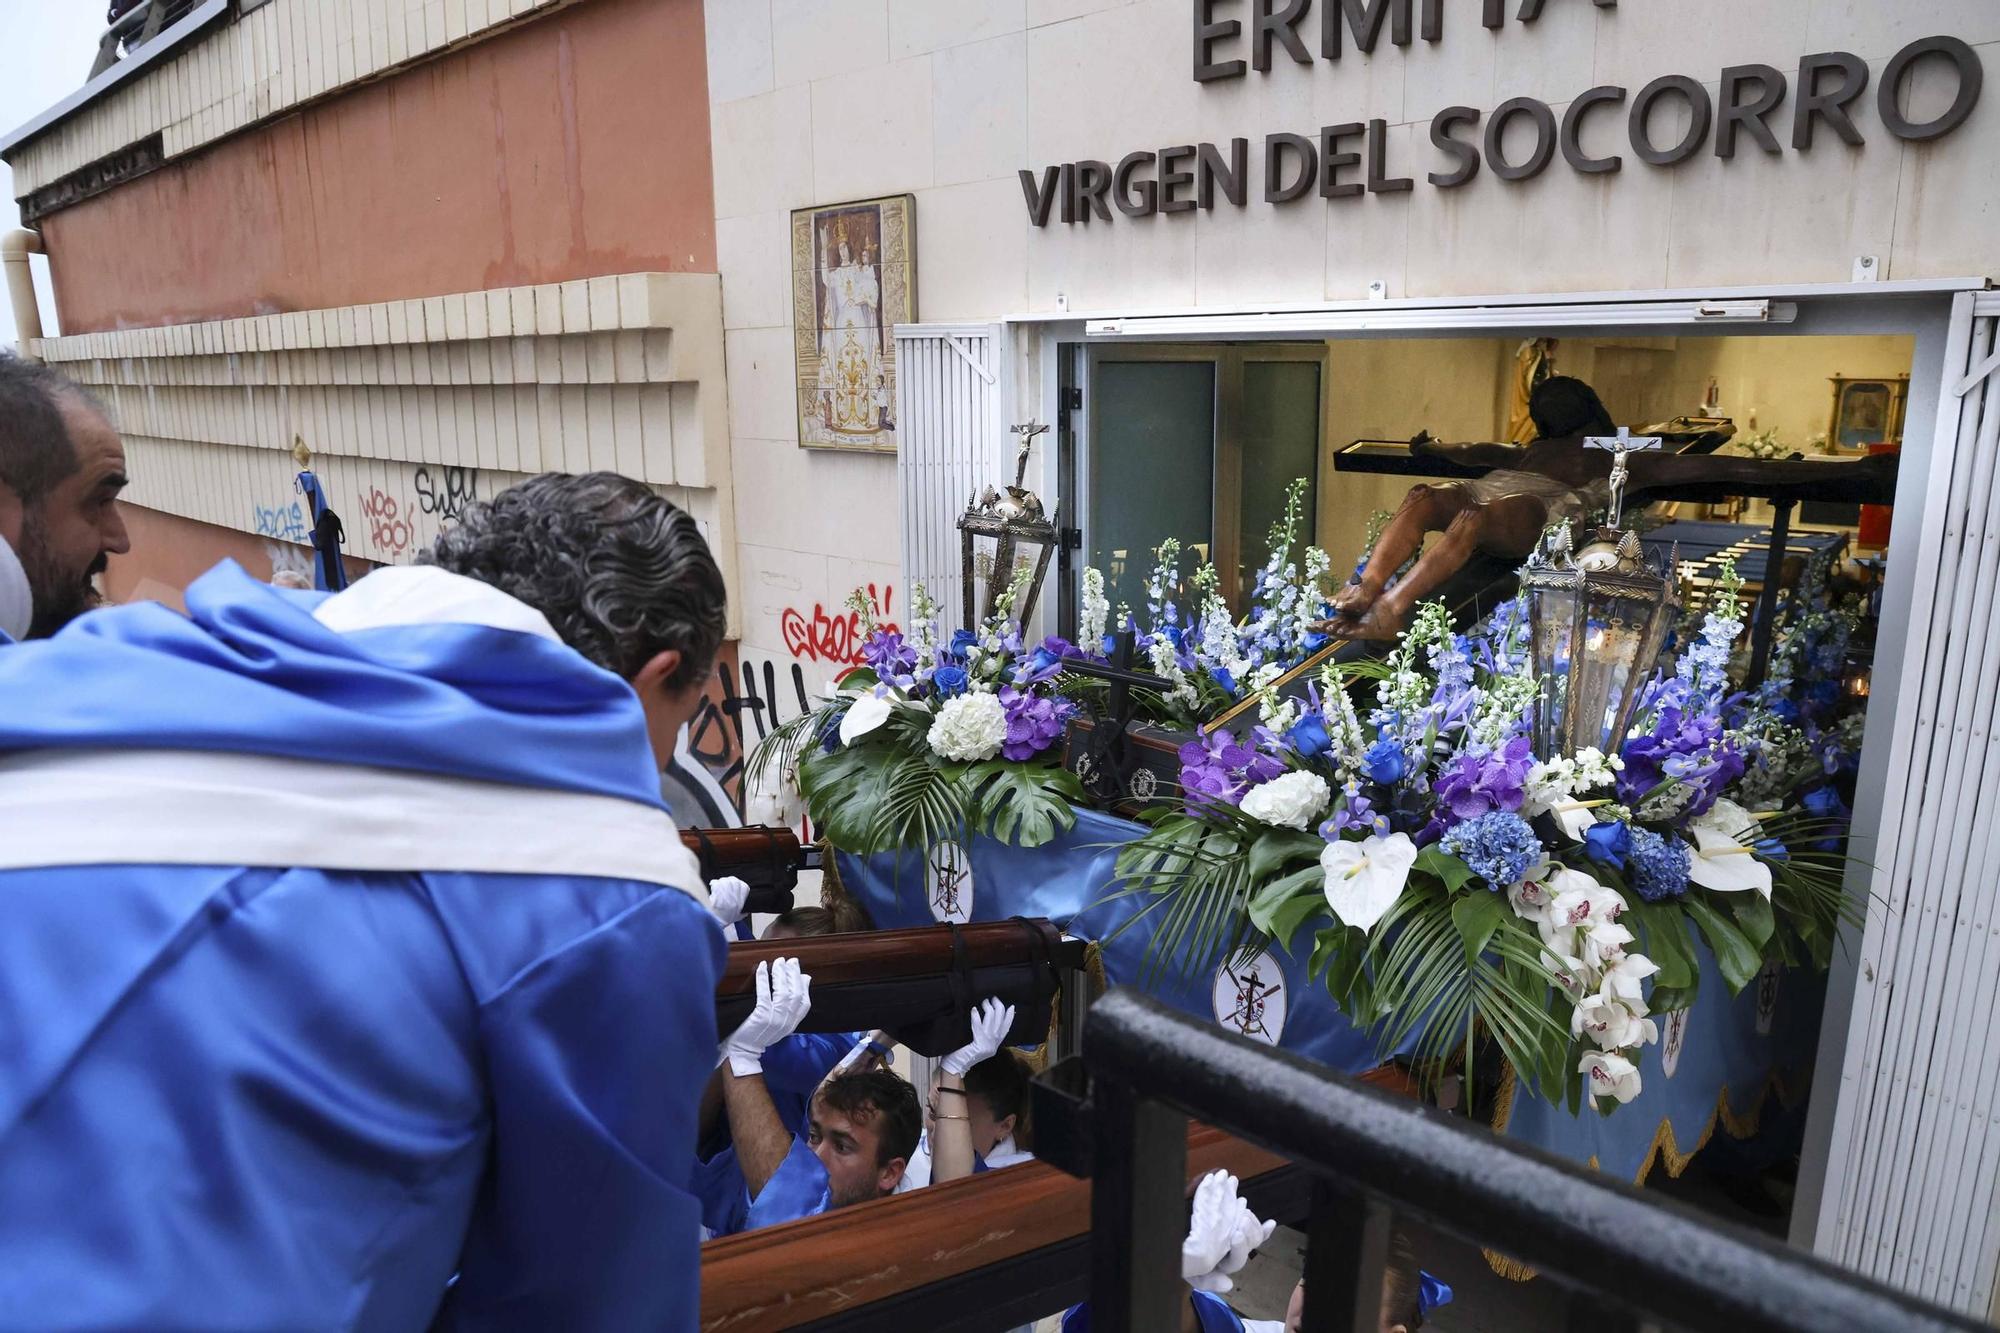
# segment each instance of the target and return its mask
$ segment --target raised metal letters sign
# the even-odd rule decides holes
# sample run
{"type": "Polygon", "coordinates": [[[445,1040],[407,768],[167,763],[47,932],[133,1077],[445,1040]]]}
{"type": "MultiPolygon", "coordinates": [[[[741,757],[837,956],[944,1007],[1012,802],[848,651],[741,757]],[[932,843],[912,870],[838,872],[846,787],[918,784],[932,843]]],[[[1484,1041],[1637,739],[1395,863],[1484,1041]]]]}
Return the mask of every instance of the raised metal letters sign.
{"type": "MultiPolygon", "coordinates": [[[[1671,169],[1706,150],[1730,159],[1745,140],[1767,155],[1811,152],[1825,130],[1852,147],[1865,143],[1850,108],[1869,91],[1872,70],[1852,52],[1806,54],[1794,75],[1762,63],[1722,69],[1715,97],[1696,77],[1666,74],[1636,91],[1610,84],[1579,92],[1559,118],[1549,103],[1526,97],[1510,99],[1488,114],[1469,106],[1448,106],[1432,117],[1428,136],[1436,158],[1425,179],[1437,189],[1461,188],[1486,168],[1507,183],[1532,179],[1551,167],[1558,153],[1572,171],[1592,175],[1620,172],[1625,149],[1647,165],[1671,169]],[[1530,128],[1525,145],[1516,124],[1530,128]]],[[[1255,163],[1263,202],[1279,206],[1315,195],[1325,200],[1410,191],[1416,180],[1390,161],[1388,121],[1374,119],[1320,127],[1316,132],[1273,131],[1254,154],[1249,138],[1134,150],[1115,163],[1087,158],[1018,172],[1030,220],[1036,227],[1215,209],[1219,201],[1246,207],[1255,163]]],[[[1444,0],[1316,0],[1282,0],[1193,0],[1192,77],[1202,83],[1270,74],[1278,51],[1298,65],[1340,62],[1347,45],[1372,54],[1385,36],[1394,47],[1444,40],[1444,0]],[[1218,16],[1231,9],[1247,10],[1246,17],[1218,16]]],[[[1891,136],[1912,143],[1941,138],[1962,126],[1977,106],[1983,87],[1983,65],[1975,48],[1953,36],[1933,36],[1910,43],[1889,60],[1873,90],[1880,122],[1891,136]],[[1905,113],[1905,91],[1915,69],[1922,63],[1951,66],[1957,82],[1950,106],[1926,121],[1905,113]]],[[[1506,0],[1482,0],[1484,27],[1506,24],[1506,0]]],[[[1547,0],[1520,0],[1515,22],[1534,23],[1547,0]]],[[[1598,8],[1615,9],[1616,0],[1592,0],[1598,8]]]]}

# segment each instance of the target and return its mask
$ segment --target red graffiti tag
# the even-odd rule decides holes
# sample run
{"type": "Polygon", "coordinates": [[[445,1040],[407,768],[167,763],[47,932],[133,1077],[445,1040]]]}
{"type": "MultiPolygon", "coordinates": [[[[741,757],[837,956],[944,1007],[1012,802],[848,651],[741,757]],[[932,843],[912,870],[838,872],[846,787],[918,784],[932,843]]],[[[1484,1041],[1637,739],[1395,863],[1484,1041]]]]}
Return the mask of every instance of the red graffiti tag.
{"type": "Polygon", "coordinates": [[[370,487],[362,498],[361,511],[369,519],[371,542],[376,548],[391,555],[401,555],[412,542],[411,524],[399,516],[400,506],[396,500],[376,487],[370,487]]]}
{"type": "MultiPolygon", "coordinates": [[[[815,603],[810,618],[796,608],[787,608],[781,615],[781,632],[788,651],[796,658],[841,665],[856,665],[862,661],[861,647],[865,637],[860,613],[844,609],[829,613],[821,603],[815,603]]],[[[869,584],[866,589],[877,627],[886,630],[898,630],[898,626],[886,619],[893,603],[893,587],[869,584]]]]}

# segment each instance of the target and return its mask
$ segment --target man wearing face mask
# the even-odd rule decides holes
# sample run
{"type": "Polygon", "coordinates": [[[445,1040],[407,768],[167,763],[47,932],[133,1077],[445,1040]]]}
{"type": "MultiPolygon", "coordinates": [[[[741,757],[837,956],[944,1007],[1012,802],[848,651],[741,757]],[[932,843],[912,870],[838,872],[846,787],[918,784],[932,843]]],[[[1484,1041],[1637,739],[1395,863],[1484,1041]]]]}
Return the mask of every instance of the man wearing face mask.
{"type": "Polygon", "coordinates": [[[13,639],[48,637],[98,602],[93,579],[105,570],[109,556],[127,552],[131,545],[115,499],[128,482],[122,441],[104,413],[82,390],[43,366],[0,352],[0,498],[0,628],[13,639]],[[23,627],[20,622],[23,589],[31,610],[23,627]]]}
{"type": "Polygon", "coordinates": [[[144,602],[95,612],[52,639],[0,650],[0,1047],[0,1328],[692,1329],[698,1321],[699,1207],[688,1190],[700,1088],[715,1062],[714,990],[726,955],[694,862],[659,799],[658,771],[711,672],[725,626],[723,580],[693,519],[635,480],[541,475],[469,508],[416,566],[379,569],[334,596],[273,589],[226,562],[188,587],[186,616],[144,602]]]}

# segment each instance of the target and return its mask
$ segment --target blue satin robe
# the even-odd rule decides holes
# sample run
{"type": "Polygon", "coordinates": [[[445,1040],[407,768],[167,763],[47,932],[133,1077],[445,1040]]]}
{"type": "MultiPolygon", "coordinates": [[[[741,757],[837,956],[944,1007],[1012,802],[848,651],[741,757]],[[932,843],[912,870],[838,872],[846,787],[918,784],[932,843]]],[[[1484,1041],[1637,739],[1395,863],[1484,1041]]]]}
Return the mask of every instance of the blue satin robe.
{"type": "MultiPolygon", "coordinates": [[[[0,872],[0,1330],[567,1329],[693,1330],[698,1320],[698,1203],[688,1191],[700,1090],[716,1056],[713,994],[726,952],[712,919],[694,896],[652,883],[558,874],[381,873],[237,866],[111,865],[0,872]]],[[[190,587],[188,620],[151,605],[92,613],[55,637],[0,652],[0,758],[76,746],[110,754],[139,746],[293,755],[657,802],[657,775],[631,688],[556,643],[476,626],[434,625],[335,635],[311,618],[315,598],[268,589],[225,565],[190,587]]]]}

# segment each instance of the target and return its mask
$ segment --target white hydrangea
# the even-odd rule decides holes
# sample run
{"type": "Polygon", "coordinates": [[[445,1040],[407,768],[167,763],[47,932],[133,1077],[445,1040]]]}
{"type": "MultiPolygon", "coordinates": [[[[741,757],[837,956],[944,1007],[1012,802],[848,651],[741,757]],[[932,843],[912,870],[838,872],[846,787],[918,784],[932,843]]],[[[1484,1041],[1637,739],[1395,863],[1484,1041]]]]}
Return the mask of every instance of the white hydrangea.
{"type": "Polygon", "coordinates": [[[1267,824],[1304,831],[1311,827],[1328,806],[1331,794],[1326,782],[1316,774],[1293,770],[1248,791],[1241,803],[1242,813],[1267,824]]]}
{"type": "Polygon", "coordinates": [[[976,762],[992,759],[999,753],[1007,733],[1006,711],[996,695],[984,693],[969,693],[952,698],[943,704],[928,733],[928,742],[933,751],[944,759],[959,762],[976,762]]]}

